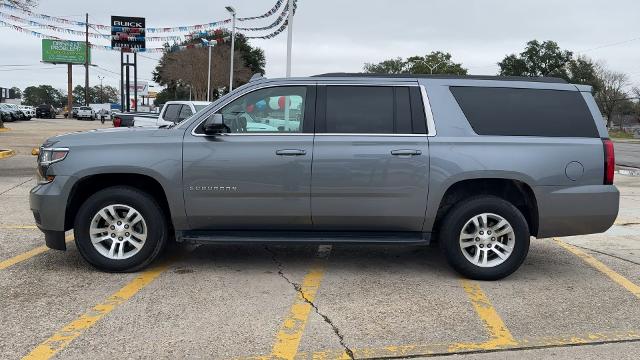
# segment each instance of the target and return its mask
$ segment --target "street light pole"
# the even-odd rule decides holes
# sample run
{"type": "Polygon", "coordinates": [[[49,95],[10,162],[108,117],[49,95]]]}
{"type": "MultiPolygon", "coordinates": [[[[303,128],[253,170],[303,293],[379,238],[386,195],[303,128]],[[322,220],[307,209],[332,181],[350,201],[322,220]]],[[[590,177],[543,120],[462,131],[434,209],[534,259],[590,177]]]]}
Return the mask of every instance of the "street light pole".
{"type": "Polygon", "coordinates": [[[103,82],[104,76],[100,75],[98,75],[98,77],[100,81],[100,103],[102,103],[104,102],[103,89],[103,82]]]}
{"type": "Polygon", "coordinates": [[[288,0],[288,16],[287,20],[288,24],[287,43],[287,50],[286,73],[286,78],[291,77],[291,62],[292,42],[293,20],[293,12],[294,0],[288,0]]]}
{"type": "Polygon", "coordinates": [[[207,41],[208,51],[208,75],[207,94],[207,100],[209,103],[210,99],[211,89],[210,90],[211,84],[211,62],[212,48],[211,41],[207,41]]]}
{"type": "Polygon", "coordinates": [[[233,89],[233,84],[234,62],[234,54],[235,34],[235,30],[236,12],[234,8],[230,6],[226,6],[226,10],[231,13],[232,17],[232,34],[231,43],[230,70],[229,91],[230,93],[233,89]]]}

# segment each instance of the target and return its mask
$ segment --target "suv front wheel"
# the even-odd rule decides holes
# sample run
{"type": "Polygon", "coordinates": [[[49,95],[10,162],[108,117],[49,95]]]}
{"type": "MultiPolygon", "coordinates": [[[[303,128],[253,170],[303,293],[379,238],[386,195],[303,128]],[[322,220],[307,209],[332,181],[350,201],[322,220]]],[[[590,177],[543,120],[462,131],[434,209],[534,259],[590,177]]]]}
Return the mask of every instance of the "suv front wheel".
{"type": "Polygon", "coordinates": [[[457,271],[468,278],[480,280],[498,280],[511,274],[521,266],[528,252],[530,240],[530,235],[527,221],[519,210],[512,204],[498,197],[485,195],[474,197],[459,203],[451,209],[442,223],[440,240],[442,248],[450,265],[457,271]]]}
{"type": "Polygon", "coordinates": [[[167,240],[168,231],[165,219],[160,207],[153,197],[134,188],[120,186],[107,188],[97,192],[88,198],[80,208],[76,217],[74,227],[74,233],[76,245],[84,259],[98,269],[114,272],[125,272],[136,271],[148,265],[158,256],[167,240]]]}

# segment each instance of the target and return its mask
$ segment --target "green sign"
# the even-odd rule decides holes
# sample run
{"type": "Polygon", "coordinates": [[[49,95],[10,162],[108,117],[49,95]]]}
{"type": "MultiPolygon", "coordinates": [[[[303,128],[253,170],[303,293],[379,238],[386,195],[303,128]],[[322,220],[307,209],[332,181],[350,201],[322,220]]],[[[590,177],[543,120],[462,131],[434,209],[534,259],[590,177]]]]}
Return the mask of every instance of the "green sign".
{"type": "MultiPolygon", "coordinates": [[[[42,61],[50,63],[60,63],[85,64],[86,45],[85,42],[77,41],[58,40],[48,39],[42,39],[42,61]]],[[[89,64],[91,58],[89,48],[89,64]]]]}

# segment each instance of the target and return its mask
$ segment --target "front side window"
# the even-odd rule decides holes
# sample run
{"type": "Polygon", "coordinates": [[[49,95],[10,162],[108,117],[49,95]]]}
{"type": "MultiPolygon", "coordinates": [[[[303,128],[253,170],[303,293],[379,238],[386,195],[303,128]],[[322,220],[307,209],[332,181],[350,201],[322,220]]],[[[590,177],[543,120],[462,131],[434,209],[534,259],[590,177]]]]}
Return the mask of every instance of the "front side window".
{"type": "Polygon", "coordinates": [[[260,89],[241,96],[228,104],[219,111],[223,116],[224,123],[228,126],[230,133],[299,133],[303,131],[306,93],[306,86],[291,86],[287,87],[273,87],[260,89]]]}

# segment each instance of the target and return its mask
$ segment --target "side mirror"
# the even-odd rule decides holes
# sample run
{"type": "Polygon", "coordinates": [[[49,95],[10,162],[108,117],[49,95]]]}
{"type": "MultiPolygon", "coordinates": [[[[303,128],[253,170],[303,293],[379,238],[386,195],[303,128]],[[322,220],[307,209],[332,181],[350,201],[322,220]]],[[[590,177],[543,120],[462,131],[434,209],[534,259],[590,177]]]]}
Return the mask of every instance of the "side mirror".
{"type": "Polygon", "coordinates": [[[213,135],[222,133],[228,131],[228,127],[224,123],[223,118],[223,114],[215,113],[205,120],[203,127],[204,133],[208,135],[213,135]]]}

